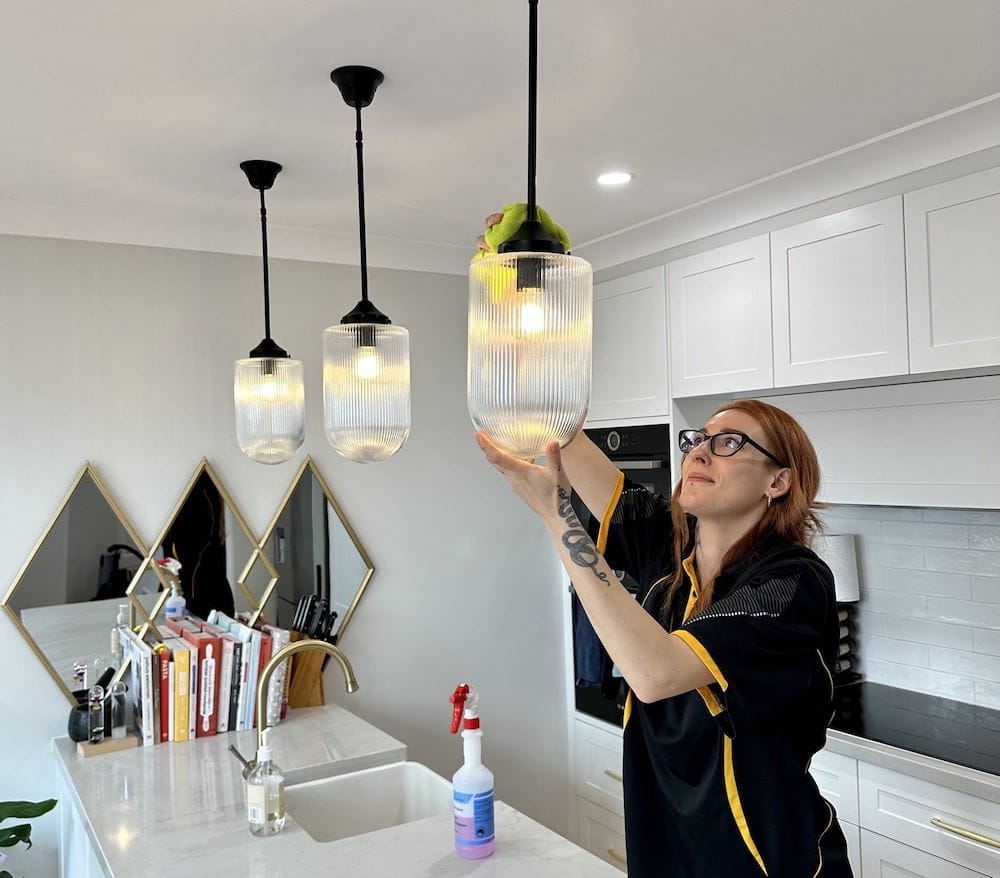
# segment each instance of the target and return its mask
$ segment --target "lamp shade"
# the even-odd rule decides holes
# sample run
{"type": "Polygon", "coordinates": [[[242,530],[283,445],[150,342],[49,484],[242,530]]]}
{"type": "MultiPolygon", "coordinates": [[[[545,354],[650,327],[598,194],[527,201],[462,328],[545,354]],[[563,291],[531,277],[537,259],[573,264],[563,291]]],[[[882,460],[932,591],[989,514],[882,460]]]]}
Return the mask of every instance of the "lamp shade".
{"type": "Polygon", "coordinates": [[[834,576],[836,598],[837,602],[857,602],[860,597],[859,579],[854,534],[815,534],[812,547],[815,552],[830,568],[834,576]]]}
{"type": "Polygon", "coordinates": [[[562,253],[508,252],[488,256],[474,262],[470,270],[470,294],[467,375],[468,406],[473,423],[497,445],[519,458],[538,457],[553,439],[564,446],[581,430],[589,405],[591,386],[593,285],[591,265],[583,259],[562,253]]]}
{"type": "Polygon", "coordinates": [[[235,361],[234,390],[237,440],[242,451],[254,461],[266,464],[277,464],[289,459],[303,443],[305,419],[303,365],[301,361],[286,358],[251,357],[235,361]]]}
{"type": "Polygon", "coordinates": [[[328,327],[324,332],[324,423],[327,436],[335,451],[344,457],[360,463],[371,463],[384,460],[396,453],[408,437],[411,423],[410,402],[409,335],[405,328],[393,324],[343,323],[328,327]]]}

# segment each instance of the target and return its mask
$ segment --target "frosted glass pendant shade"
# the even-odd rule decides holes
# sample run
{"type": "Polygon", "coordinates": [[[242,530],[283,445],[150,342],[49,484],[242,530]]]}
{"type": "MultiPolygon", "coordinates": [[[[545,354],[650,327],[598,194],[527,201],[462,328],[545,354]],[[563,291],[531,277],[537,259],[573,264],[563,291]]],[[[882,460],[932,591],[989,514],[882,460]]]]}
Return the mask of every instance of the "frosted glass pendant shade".
{"type": "Polygon", "coordinates": [[[303,365],[301,361],[285,358],[254,357],[235,361],[234,391],[237,440],[242,451],[254,461],[266,464],[277,464],[289,459],[303,443],[305,422],[303,365]]]}
{"type": "Polygon", "coordinates": [[[327,436],[336,453],[359,463],[371,463],[384,460],[395,454],[407,439],[411,424],[410,398],[409,335],[405,328],[390,324],[349,323],[330,326],[324,332],[324,423],[327,436]]]}
{"type": "Polygon", "coordinates": [[[589,405],[591,386],[593,288],[592,267],[582,258],[560,254],[513,252],[488,256],[473,263],[470,272],[470,295],[467,388],[469,411],[476,429],[484,431],[494,443],[515,456],[528,459],[539,456],[553,439],[563,446],[581,430],[589,405]]]}

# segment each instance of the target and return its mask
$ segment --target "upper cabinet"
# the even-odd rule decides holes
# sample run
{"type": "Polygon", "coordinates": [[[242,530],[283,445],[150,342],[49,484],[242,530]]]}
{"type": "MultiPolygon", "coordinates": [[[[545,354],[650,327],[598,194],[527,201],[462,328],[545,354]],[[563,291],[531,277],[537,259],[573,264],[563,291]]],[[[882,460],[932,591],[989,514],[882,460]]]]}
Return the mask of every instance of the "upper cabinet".
{"type": "Polygon", "coordinates": [[[905,195],[906,260],[909,316],[910,371],[914,373],[991,366],[1000,362],[1000,167],[923,189],[905,195]]]}
{"type": "Polygon", "coordinates": [[[671,392],[675,398],[772,387],[770,254],[767,234],[672,262],[668,267],[671,392]]]}
{"type": "Polygon", "coordinates": [[[636,419],[661,420],[669,418],[670,408],[667,374],[667,326],[664,269],[659,267],[595,285],[592,394],[587,422],[618,422],[636,419]]]}
{"type": "Polygon", "coordinates": [[[772,232],[770,237],[773,334],[774,386],[779,387],[907,374],[908,370],[906,297],[904,258],[902,198],[898,196],[772,232]]]}

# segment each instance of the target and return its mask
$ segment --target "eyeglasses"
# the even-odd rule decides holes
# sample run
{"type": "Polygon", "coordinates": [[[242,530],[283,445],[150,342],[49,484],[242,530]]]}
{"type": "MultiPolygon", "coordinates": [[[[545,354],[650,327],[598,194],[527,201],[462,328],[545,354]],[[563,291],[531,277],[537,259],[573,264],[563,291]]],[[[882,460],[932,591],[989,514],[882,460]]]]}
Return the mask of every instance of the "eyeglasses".
{"type": "Polygon", "coordinates": [[[681,430],[678,439],[679,448],[682,454],[687,454],[706,441],[710,442],[710,451],[714,456],[723,457],[731,457],[740,451],[744,446],[748,444],[755,448],[780,467],[786,466],[770,452],[741,431],[726,431],[711,435],[699,430],[681,430]]]}

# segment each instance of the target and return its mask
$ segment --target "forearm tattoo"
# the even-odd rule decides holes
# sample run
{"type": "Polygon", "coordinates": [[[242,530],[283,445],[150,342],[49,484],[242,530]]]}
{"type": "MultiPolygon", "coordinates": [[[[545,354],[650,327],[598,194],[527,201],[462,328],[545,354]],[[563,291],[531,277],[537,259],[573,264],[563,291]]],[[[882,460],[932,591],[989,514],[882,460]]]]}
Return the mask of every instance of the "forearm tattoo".
{"type": "Polygon", "coordinates": [[[597,568],[601,557],[592,541],[573,510],[569,493],[561,487],[557,489],[559,498],[558,515],[566,522],[567,528],[562,534],[561,539],[568,552],[570,558],[575,565],[591,569],[596,577],[607,586],[610,584],[607,574],[597,568]]]}

